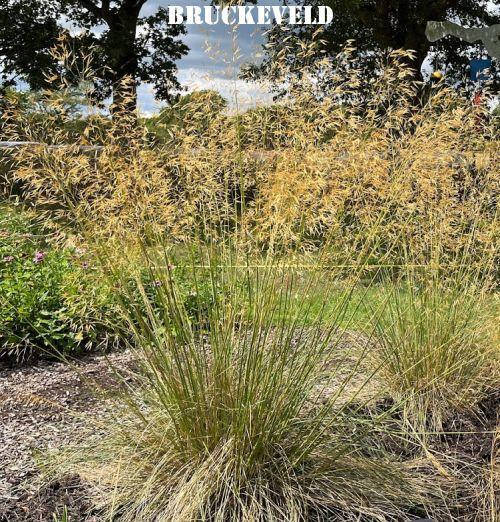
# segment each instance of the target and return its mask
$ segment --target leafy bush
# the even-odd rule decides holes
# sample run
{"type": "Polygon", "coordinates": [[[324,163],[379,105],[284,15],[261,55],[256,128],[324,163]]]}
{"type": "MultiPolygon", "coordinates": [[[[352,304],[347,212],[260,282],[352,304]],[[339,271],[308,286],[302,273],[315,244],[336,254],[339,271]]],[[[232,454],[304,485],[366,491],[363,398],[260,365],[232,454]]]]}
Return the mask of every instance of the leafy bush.
{"type": "MultiPolygon", "coordinates": [[[[200,280],[191,281],[185,276],[190,270],[183,265],[172,265],[172,278],[178,291],[178,297],[189,319],[195,327],[205,331],[210,325],[203,318],[207,316],[213,303],[209,280],[206,278],[206,274],[202,274],[200,280]]],[[[124,279],[127,283],[127,292],[132,296],[141,314],[147,314],[149,306],[157,313],[161,313],[163,305],[161,298],[162,293],[160,288],[165,283],[142,266],[137,272],[128,274],[124,279]]],[[[128,337],[128,324],[116,320],[116,316],[109,326],[121,336],[128,337]]]]}
{"type": "Polygon", "coordinates": [[[202,134],[210,125],[210,120],[219,115],[227,106],[227,102],[217,91],[207,90],[200,90],[179,97],[169,106],[165,108],[156,116],[144,119],[144,124],[148,130],[158,142],[168,142],[175,132],[175,126],[189,128],[191,133],[198,134],[202,134]]]}
{"type": "Polygon", "coordinates": [[[36,355],[57,356],[78,351],[105,341],[107,337],[102,321],[111,304],[103,286],[96,283],[88,272],[88,263],[69,250],[53,248],[45,241],[43,228],[23,214],[3,206],[0,210],[0,232],[2,239],[0,246],[0,298],[2,305],[0,312],[0,359],[22,360],[36,355]]]}
{"type": "MultiPolygon", "coordinates": [[[[116,297],[113,290],[102,273],[98,261],[94,262],[74,248],[56,248],[44,239],[47,233],[42,224],[42,220],[33,213],[29,214],[4,205],[0,210],[0,301],[2,305],[0,312],[0,359],[23,360],[33,356],[55,357],[105,345],[119,333],[123,334],[122,326],[116,318],[116,297]]],[[[184,306],[190,318],[194,321],[209,310],[212,304],[209,280],[206,273],[201,273],[196,281],[188,277],[189,271],[184,265],[188,258],[187,254],[181,263],[177,263],[173,272],[184,306]]],[[[157,286],[161,284],[147,268],[131,264],[131,266],[122,266],[123,276],[127,278],[129,291],[140,301],[142,288],[157,310],[161,305],[158,301],[157,286]]]]}

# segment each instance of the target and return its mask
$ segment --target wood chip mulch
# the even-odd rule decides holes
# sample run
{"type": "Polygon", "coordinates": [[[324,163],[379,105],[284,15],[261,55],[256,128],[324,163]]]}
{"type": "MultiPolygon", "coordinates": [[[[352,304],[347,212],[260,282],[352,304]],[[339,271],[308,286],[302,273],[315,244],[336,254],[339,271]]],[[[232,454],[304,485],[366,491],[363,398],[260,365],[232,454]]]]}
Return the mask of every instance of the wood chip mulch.
{"type": "Polygon", "coordinates": [[[81,414],[103,415],[105,411],[95,392],[99,385],[107,388],[113,381],[113,374],[108,361],[117,369],[127,368],[131,365],[132,353],[125,351],[108,355],[89,355],[73,363],[76,368],[61,362],[39,361],[36,366],[6,369],[0,369],[0,522],[23,521],[52,521],[55,512],[62,516],[61,507],[66,505],[70,521],[93,520],[82,515],[89,512],[89,501],[86,494],[86,488],[77,477],[70,477],[44,485],[41,489],[37,480],[38,474],[34,456],[37,450],[56,448],[73,442],[76,434],[84,430],[85,421],[81,414]]]}

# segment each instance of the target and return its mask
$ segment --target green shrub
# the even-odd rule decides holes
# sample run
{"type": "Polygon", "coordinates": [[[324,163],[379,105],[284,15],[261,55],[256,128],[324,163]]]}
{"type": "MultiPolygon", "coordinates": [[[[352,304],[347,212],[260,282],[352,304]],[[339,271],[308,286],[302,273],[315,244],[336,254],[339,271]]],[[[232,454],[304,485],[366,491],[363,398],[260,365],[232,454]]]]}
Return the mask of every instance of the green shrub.
{"type": "MultiPolygon", "coordinates": [[[[171,264],[171,273],[177,288],[185,310],[191,321],[196,322],[202,316],[206,316],[213,304],[213,300],[211,291],[210,280],[206,271],[200,270],[196,281],[189,277],[191,269],[186,263],[188,259],[180,259],[178,264],[171,264]]],[[[162,305],[160,297],[161,292],[157,289],[162,286],[163,282],[155,277],[155,274],[142,267],[137,277],[130,277],[129,284],[129,290],[135,297],[138,303],[142,301],[141,290],[143,289],[149,303],[153,306],[156,311],[161,310],[162,305]]],[[[147,312],[144,308],[142,312],[147,312]]]]}
{"type": "MultiPolygon", "coordinates": [[[[33,356],[57,357],[105,344],[119,332],[125,335],[116,314],[117,305],[115,292],[101,272],[98,261],[94,262],[74,249],[57,249],[45,240],[46,232],[36,214],[30,214],[5,206],[0,208],[0,301],[2,305],[0,312],[0,359],[21,361],[33,356]]],[[[201,272],[196,281],[189,277],[189,269],[185,265],[188,255],[181,255],[172,272],[186,311],[192,322],[207,313],[213,303],[208,274],[201,272]]],[[[128,282],[128,290],[140,303],[142,290],[157,311],[160,307],[157,288],[161,283],[146,267],[123,267],[123,273],[128,282]]]]}
{"type": "Polygon", "coordinates": [[[0,309],[0,358],[21,361],[33,356],[58,356],[79,351],[105,341],[107,337],[102,321],[111,305],[110,295],[102,285],[96,284],[95,277],[91,276],[87,262],[80,258],[74,251],[54,248],[44,240],[44,229],[23,214],[4,207],[0,211],[0,232],[2,241],[0,245],[0,298],[2,305],[0,309]]]}

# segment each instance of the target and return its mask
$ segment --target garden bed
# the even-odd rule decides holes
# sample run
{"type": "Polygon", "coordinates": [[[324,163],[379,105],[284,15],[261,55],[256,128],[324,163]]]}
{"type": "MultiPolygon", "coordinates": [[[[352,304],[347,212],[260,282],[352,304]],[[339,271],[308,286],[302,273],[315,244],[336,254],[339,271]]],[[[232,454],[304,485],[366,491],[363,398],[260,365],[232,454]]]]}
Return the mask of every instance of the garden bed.
{"type": "MultiPolygon", "coordinates": [[[[133,355],[129,350],[107,356],[94,354],[83,357],[75,362],[78,371],[63,363],[40,362],[38,366],[0,370],[0,417],[2,428],[0,435],[0,522],[52,520],[53,515],[61,516],[65,509],[71,521],[96,521],[100,519],[91,500],[91,490],[74,475],[41,486],[33,454],[38,450],[63,446],[74,441],[76,434],[83,432],[85,424],[83,413],[98,417],[105,415],[105,404],[94,391],[87,386],[87,379],[109,389],[114,383],[113,373],[108,363],[108,359],[116,369],[127,369],[133,365],[133,355]]],[[[466,522],[485,520],[478,514],[488,500],[487,476],[481,477],[479,470],[485,470],[495,462],[495,450],[492,433],[498,424],[500,393],[491,395],[479,405],[476,412],[455,418],[445,426],[445,431],[452,432],[435,439],[428,447],[434,457],[423,465],[429,467],[430,473],[440,473],[439,466],[444,466],[440,471],[470,479],[470,490],[460,490],[463,498],[458,500],[462,507],[459,513],[454,509],[448,520],[466,522]]]]}

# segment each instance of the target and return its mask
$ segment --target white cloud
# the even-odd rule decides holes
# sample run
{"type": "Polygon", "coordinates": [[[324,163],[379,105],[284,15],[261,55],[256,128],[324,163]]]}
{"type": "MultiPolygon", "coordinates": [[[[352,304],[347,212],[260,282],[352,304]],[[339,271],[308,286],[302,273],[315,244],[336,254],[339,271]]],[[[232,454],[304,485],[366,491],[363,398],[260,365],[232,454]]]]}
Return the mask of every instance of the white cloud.
{"type": "Polygon", "coordinates": [[[244,109],[258,105],[267,104],[272,103],[272,96],[268,89],[255,82],[246,82],[234,76],[233,77],[213,76],[209,74],[200,74],[199,69],[183,69],[179,75],[179,79],[188,91],[207,89],[217,90],[228,102],[230,107],[234,109],[244,109]]]}

